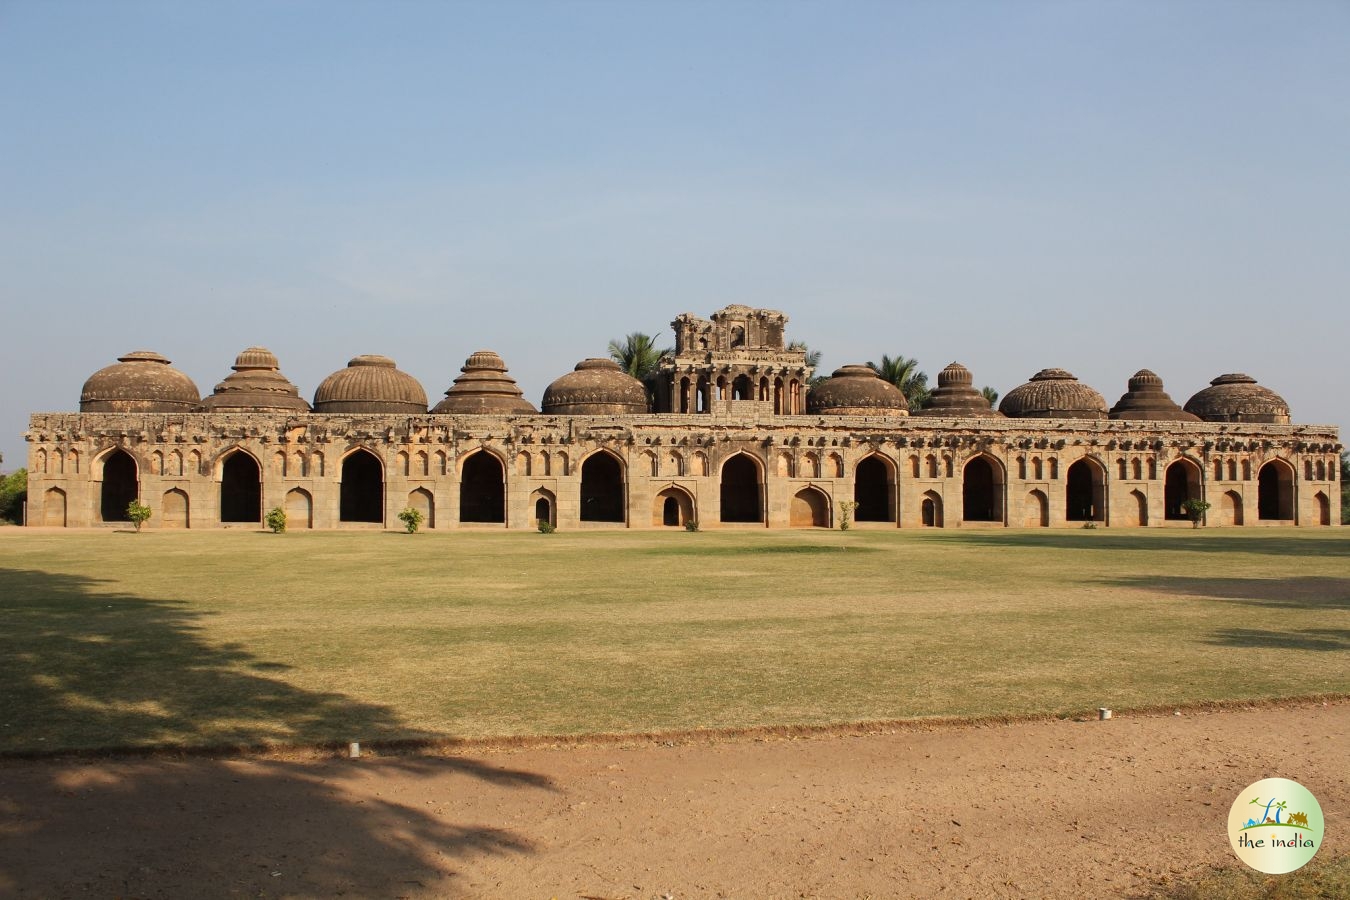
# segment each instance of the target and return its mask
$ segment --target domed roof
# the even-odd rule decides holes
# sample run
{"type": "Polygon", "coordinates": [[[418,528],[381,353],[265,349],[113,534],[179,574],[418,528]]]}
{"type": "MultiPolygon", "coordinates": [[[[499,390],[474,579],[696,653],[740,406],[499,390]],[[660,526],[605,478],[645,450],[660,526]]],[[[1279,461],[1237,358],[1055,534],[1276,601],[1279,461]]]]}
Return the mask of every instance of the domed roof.
{"type": "Polygon", "coordinates": [[[1102,419],[1107,418],[1107,406],[1102,395],[1090,387],[1081,383],[1068,371],[1057,368],[1048,368],[1040,371],[1026,383],[1015,388],[1002,399],[998,409],[1008,417],[1102,419]]]}
{"type": "Polygon", "coordinates": [[[118,358],[118,363],[96,371],[83,385],[80,401],[80,412],[108,412],[123,413],[146,412],[189,412],[199,408],[201,396],[194,382],[186,375],[170,365],[170,360],[155,352],[142,350],[132,352],[118,358]]]}
{"type": "Polygon", "coordinates": [[[515,380],[508,375],[505,363],[497,353],[489,350],[481,350],[472,354],[461,369],[462,374],[456,378],[443,399],[432,409],[434,413],[479,414],[501,414],[536,413],[536,409],[525,399],[515,380]]]}
{"type": "Polygon", "coordinates": [[[336,413],[427,413],[427,401],[424,389],[413,377],[397,369],[395,362],[391,358],[378,355],[361,355],[350,360],[347,367],[332,374],[323,380],[316,390],[313,404],[315,412],[336,413]]]}
{"type": "Polygon", "coordinates": [[[914,415],[925,416],[977,417],[1003,417],[1003,413],[993,409],[987,398],[973,387],[973,376],[969,369],[957,362],[952,362],[937,375],[938,387],[932,391],[929,405],[914,412],[914,415]]]}
{"type": "Polygon", "coordinates": [[[1128,390],[1110,411],[1109,419],[1165,421],[1199,421],[1198,417],[1185,411],[1173,401],[1164,390],[1162,379],[1149,369],[1141,369],[1128,380],[1128,390]]]}
{"type": "Polygon", "coordinates": [[[893,384],[883,379],[869,366],[853,364],[836,369],[831,376],[809,391],[807,398],[809,412],[832,415],[871,415],[904,416],[909,414],[908,403],[902,391],[893,384]]]}
{"type": "Polygon", "coordinates": [[[250,411],[255,410],[309,412],[309,404],[299,396],[297,387],[280,373],[278,360],[274,354],[264,347],[248,347],[238,355],[232,368],[233,372],[214,388],[214,393],[202,399],[201,406],[208,411],[250,411]]]}
{"type": "Polygon", "coordinates": [[[1286,401],[1272,390],[1260,385],[1250,376],[1238,372],[1219,376],[1211,381],[1211,386],[1203,389],[1190,398],[1183,409],[1206,421],[1286,424],[1290,423],[1290,410],[1286,401]]]}
{"type": "Polygon", "coordinates": [[[646,390],[642,383],[625,372],[611,359],[591,358],[578,362],[573,371],[562,376],[549,385],[543,396],[542,411],[546,414],[569,415],[617,415],[648,412],[648,403],[646,390]]]}

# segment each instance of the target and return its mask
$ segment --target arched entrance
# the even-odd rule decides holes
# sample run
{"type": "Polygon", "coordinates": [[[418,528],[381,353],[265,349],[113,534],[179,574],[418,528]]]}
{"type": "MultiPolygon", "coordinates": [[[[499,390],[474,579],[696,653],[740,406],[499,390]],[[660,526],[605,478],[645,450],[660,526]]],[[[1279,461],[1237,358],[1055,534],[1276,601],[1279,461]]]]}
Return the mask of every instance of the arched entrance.
{"type": "Polygon", "coordinates": [[[496,456],[486,451],[481,450],[473,453],[464,460],[461,469],[460,502],[460,521],[470,523],[496,523],[501,524],[505,522],[505,500],[504,467],[496,456]]]}
{"type": "Polygon", "coordinates": [[[1104,521],[1104,471],[1095,461],[1087,459],[1079,459],[1068,468],[1066,482],[1066,521],[1095,522],[1104,521]]]}
{"type": "Polygon", "coordinates": [[[163,494],[161,502],[161,518],[162,526],[166,528],[180,528],[185,529],[190,527],[190,503],[188,495],[182,489],[170,489],[163,494]]]}
{"type": "Polygon", "coordinates": [[[49,488],[44,494],[44,517],[43,524],[49,527],[65,527],[67,523],[67,495],[61,488],[49,488]]]}
{"type": "Polygon", "coordinates": [[[1183,521],[1189,518],[1184,506],[1186,500],[1199,498],[1201,494],[1200,487],[1200,471],[1197,465],[1186,459],[1179,459],[1170,464],[1166,470],[1164,488],[1165,520],[1174,521],[1183,521]]]}
{"type": "Polygon", "coordinates": [[[1293,508],[1293,469],[1280,460],[1273,460],[1263,465],[1258,472],[1258,518],[1262,520],[1290,520],[1294,519],[1293,508]]]}
{"type": "Polygon", "coordinates": [[[759,468],[755,460],[741,452],[728,459],[722,468],[720,489],[721,503],[721,521],[726,523],[763,522],[759,468]]]}
{"type": "Polygon", "coordinates": [[[921,503],[921,524],[925,527],[944,527],[943,503],[941,498],[935,491],[927,491],[923,496],[921,503]]]}
{"type": "Polygon", "coordinates": [[[303,530],[312,528],[312,510],[313,506],[311,495],[303,489],[296,488],[289,491],[285,498],[286,528],[291,529],[303,530]]]}
{"type": "Polygon", "coordinates": [[[138,470],[134,459],[125,451],[118,449],[111,452],[103,461],[103,476],[100,500],[101,520],[107,522],[127,522],[127,507],[139,497],[138,470]]]}
{"type": "Polygon", "coordinates": [[[584,461],[581,468],[581,497],[580,520],[584,522],[624,522],[626,509],[623,468],[619,460],[609,453],[602,451],[593,454],[584,461]]]}
{"type": "Polygon", "coordinates": [[[853,518],[858,522],[895,522],[892,491],[893,479],[891,466],[882,458],[874,454],[860,461],[855,470],[854,500],[858,503],[853,518]]]}
{"type": "Polygon", "coordinates": [[[963,520],[974,522],[1002,522],[1003,486],[999,471],[990,459],[984,456],[974,456],[963,468],[963,520]]]}
{"type": "Polygon", "coordinates": [[[432,493],[425,488],[419,488],[410,492],[408,500],[408,507],[421,513],[423,517],[422,526],[428,528],[435,528],[435,502],[432,493]]]}
{"type": "Polygon", "coordinates": [[[340,522],[384,523],[384,488],[382,463],[375,455],[363,449],[357,449],[342,460],[339,511],[340,522]]]}
{"type": "Polygon", "coordinates": [[[1220,500],[1218,520],[1219,524],[1239,526],[1243,524],[1243,504],[1242,497],[1235,491],[1230,490],[1226,492],[1220,500]]]}
{"type": "Polygon", "coordinates": [[[531,495],[531,499],[533,507],[533,519],[536,524],[543,522],[556,526],[554,495],[546,489],[541,488],[534,491],[531,495]]]}
{"type": "Polygon", "coordinates": [[[257,523],[261,521],[261,476],[259,464],[249,453],[236,451],[229,454],[222,464],[220,488],[220,521],[224,523],[257,523]]]}
{"type": "Polygon", "coordinates": [[[830,527],[830,506],[828,497],[820,490],[809,487],[797,492],[793,497],[790,513],[790,523],[792,527],[830,527]]]}
{"type": "Polygon", "coordinates": [[[1048,499],[1045,493],[1039,490],[1033,490],[1028,493],[1025,502],[1023,527],[1046,527],[1049,523],[1049,508],[1048,499]]]}
{"type": "Polygon", "coordinates": [[[665,527],[682,527],[687,523],[695,520],[694,508],[692,497],[681,488],[670,486],[659,492],[654,499],[653,510],[653,524],[665,527]]]}
{"type": "Polygon", "coordinates": [[[1324,526],[1331,526],[1331,518],[1330,503],[1329,499],[1325,493],[1319,491],[1315,494],[1314,499],[1316,506],[1317,520],[1317,524],[1324,526]]]}

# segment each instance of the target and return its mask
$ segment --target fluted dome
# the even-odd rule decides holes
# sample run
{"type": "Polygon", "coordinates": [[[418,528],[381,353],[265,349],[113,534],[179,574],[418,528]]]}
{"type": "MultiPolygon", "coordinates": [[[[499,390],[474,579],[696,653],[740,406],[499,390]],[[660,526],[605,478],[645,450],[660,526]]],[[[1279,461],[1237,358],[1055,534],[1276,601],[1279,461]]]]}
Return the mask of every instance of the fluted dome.
{"type": "Polygon", "coordinates": [[[1199,421],[1198,417],[1184,410],[1174,402],[1164,390],[1162,379],[1149,369],[1141,369],[1128,380],[1128,390],[1110,411],[1109,415],[1111,419],[1163,421],[1199,421]]]}
{"type": "Polygon", "coordinates": [[[1260,385],[1250,376],[1239,372],[1220,376],[1212,380],[1211,386],[1203,389],[1190,398],[1183,409],[1206,421],[1276,424],[1289,424],[1291,412],[1286,401],[1272,390],[1260,385]]]}
{"type": "Polygon", "coordinates": [[[612,359],[592,358],[579,362],[573,371],[557,379],[548,386],[543,396],[542,411],[546,414],[569,415],[617,415],[648,412],[648,404],[646,390],[642,383],[625,372],[612,359]]]}
{"type": "Polygon", "coordinates": [[[1075,376],[1063,369],[1049,368],[1040,371],[1026,383],[1010,391],[1000,403],[999,410],[1009,417],[1022,418],[1056,418],[1107,419],[1107,406],[1102,395],[1089,386],[1079,382],[1075,376]]]}
{"type": "Polygon", "coordinates": [[[185,374],[170,365],[170,360],[155,352],[142,350],[132,352],[118,358],[118,363],[96,371],[83,385],[80,400],[80,412],[136,413],[141,412],[189,412],[199,408],[201,396],[194,382],[185,374]]]}
{"type": "Polygon", "coordinates": [[[272,352],[262,347],[249,347],[238,355],[232,368],[233,372],[214,388],[214,392],[201,400],[201,407],[208,411],[276,411],[309,412],[309,404],[299,396],[297,387],[280,373],[278,360],[272,352]]]}
{"type": "Polygon", "coordinates": [[[973,376],[969,369],[957,362],[952,362],[939,373],[937,379],[938,387],[932,391],[930,404],[912,414],[920,416],[984,417],[1003,417],[1003,413],[993,409],[987,398],[973,387],[973,376]]]}
{"type": "Polygon", "coordinates": [[[905,416],[909,414],[908,403],[902,391],[893,384],[881,378],[867,365],[848,365],[835,370],[829,378],[810,390],[808,398],[808,412],[831,415],[868,415],[905,416]]]}
{"type": "Polygon", "coordinates": [[[494,414],[503,415],[538,412],[525,398],[515,380],[508,375],[505,363],[497,353],[489,350],[479,350],[469,357],[443,399],[432,409],[433,413],[479,414],[494,414]]]}
{"type": "Polygon", "coordinates": [[[413,377],[397,369],[394,359],[379,355],[361,355],[350,360],[347,367],[328,376],[316,389],[314,401],[314,412],[333,413],[427,413],[427,399],[424,389],[413,377]]]}

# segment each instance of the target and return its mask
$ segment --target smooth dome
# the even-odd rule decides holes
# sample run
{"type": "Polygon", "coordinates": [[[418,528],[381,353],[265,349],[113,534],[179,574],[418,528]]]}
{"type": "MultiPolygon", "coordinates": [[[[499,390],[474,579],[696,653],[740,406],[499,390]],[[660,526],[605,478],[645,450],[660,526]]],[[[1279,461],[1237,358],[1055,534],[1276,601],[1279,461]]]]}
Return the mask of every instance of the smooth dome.
{"type": "Polygon", "coordinates": [[[881,378],[873,369],[865,365],[848,365],[835,370],[830,377],[808,392],[808,412],[831,415],[870,415],[907,416],[909,412],[908,403],[902,391],[893,384],[881,378]]]}
{"type": "Polygon", "coordinates": [[[1258,384],[1254,378],[1242,373],[1231,373],[1214,378],[1210,386],[1201,390],[1188,400],[1183,409],[1206,421],[1217,422],[1236,422],[1270,424],[1288,424],[1291,420],[1289,407],[1286,401],[1272,390],[1258,384]]]}
{"type": "Polygon", "coordinates": [[[314,412],[333,413],[427,413],[427,401],[424,389],[413,377],[397,369],[394,359],[377,355],[361,355],[349,361],[347,368],[338,371],[325,378],[315,392],[314,412]]]}
{"type": "Polygon", "coordinates": [[[509,376],[505,363],[497,353],[489,350],[481,350],[472,354],[461,369],[462,374],[455,379],[445,396],[431,412],[438,413],[507,415],[538,412],[526,399],[514,379],[509,376]]]}
{"type": "Polygon", "coordinates": [[[1050,418],[1107,419],[1107,406],[1102,395],[1089,386],[1081,383],[1068,371],[1057,368],[1048,368],[1040,371],[1026,383],[1010,391],[1000,403],[999,410],[1007,416],[1017,418],[1050,418]]]}
{"type": "Polygon", "coordinates": [[[566,415],[618,415],[649,412],[646,390],[642,383],[628,374],[612,359],[592,358],[579,362],[571,372],[557,379],[548,386],[543,397],[542,410],[545,414],[566,415]]]}
{"type": "Polygon", "coordinates": [[[1199,421],[1198,417],[1183,410],[1164,390],[1162,379],[1149,369],[1141,369],[1128,380],[1128,390],[1110,411],[1109,418],[1117,420],[1188,421],[1199,421]]]}
{"type": "Polygon", "coordinates": [[[196,410],[201,402],[201,396],[194,382],[185,374],[171,366],[170,360],[155,352],[142,350],[132,352],[118,358],[118,362],[97,371],[83,385],[80,400],[80,412],[134,413],[139,412],[188,412],[196,410]]]}
{"type": "Polygon", "coordinates": [[[939,373],[937,379],[938,387],[931,392],[931,399],[928,405],[913,414],[919,416],[982,417],[1001,418],[1004,414],[993,409],[987,398],[973,387],[973,376],[969,369],[957,362],[952,362],[939,373]]]}
{"type": "Polygon", "coordinates": [[[310,406],[300,395],[296,386],[280,373],[278,360],[272,352],[262,347],[248,347],[237,356],[232,373],[214,388],[213,393],[202,400],[202,408],[208,411],[270,411],[309,412],[310,406]]]}

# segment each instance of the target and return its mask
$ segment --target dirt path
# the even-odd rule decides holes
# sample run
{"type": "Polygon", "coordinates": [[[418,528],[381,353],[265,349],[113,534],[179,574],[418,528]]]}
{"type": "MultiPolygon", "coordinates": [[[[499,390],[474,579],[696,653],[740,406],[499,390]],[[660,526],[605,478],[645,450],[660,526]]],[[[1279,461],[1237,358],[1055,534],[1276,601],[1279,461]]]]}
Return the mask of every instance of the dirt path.
{"type": "Polygon", "coordinates": [[[413,756],[343,760],[171,760],[12,762],[0,765],[0,895],[27,897],[558,897],[1068,897],[1129,895],[1164,874],[1235,862],[1227,845],[1226,814],[1239,789],[1264,776],[1293,777],[1314,791],[1327,817],[1327,854],[1344,854],[1350,797],[1350,703],[1318,706],[898,732],[886,734],[632,746],[594,746],[485,752],[456,757],[413,756]]]}

